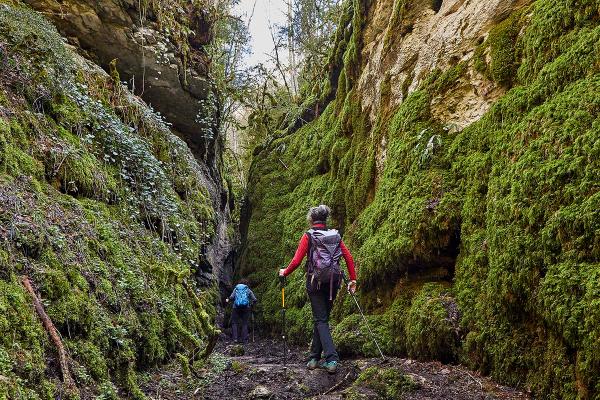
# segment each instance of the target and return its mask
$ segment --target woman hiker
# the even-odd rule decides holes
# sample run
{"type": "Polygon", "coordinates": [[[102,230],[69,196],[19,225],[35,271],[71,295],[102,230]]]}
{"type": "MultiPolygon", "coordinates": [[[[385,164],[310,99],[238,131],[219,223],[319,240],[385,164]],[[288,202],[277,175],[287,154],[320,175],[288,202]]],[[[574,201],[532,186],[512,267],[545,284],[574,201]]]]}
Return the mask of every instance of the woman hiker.
{"type": "Polygon", "coordinates": [[[251,312],[251,308],[257,301],[257,299],[248,285],[248,280],[242,279],[235,287],[230,296],[225,300],[228,303],[233,300],[232,317],[232,338],[237,343],[248,343],[249,339],[248,328],[248,322],[251,312]],[[241,340],[238,339],[238,329],[241,325],[241,340]]]}
{"type": "Polygon", "coordinates": [[[356,287],[356,276],[353,258],[336,230],[327,228],[326,221],[331,211],[326,205],[310,208],[307,218],[311,228],[303,235],[293,258],[286,269],[279,269],[279,275],[285,277],[294,271],[301,263],[304,257],[308,254],[306,287],[311,304],[314,324],[310,358],[306,368],[314,369],[320,366],[330,373],[336,373],[339,358],[331,334],[328,322],[334,299],[342,281],[342,274],[339,264],[339,259],[343,256],[350,278],[347,289],[354,294],[356,287]],[[322,355],[324,360],[320,363],[322,355]]]}

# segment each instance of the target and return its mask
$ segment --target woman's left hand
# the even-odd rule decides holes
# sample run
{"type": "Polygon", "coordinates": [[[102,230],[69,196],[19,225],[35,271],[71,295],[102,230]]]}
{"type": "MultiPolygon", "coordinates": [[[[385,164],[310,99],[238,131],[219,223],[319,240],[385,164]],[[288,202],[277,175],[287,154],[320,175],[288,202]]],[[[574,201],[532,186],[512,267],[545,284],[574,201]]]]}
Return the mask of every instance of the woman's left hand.
{"type": "Polygon", "coordinates": [[[283,268],[279,270],[279,275],[280,277],[284,277],[285,275],[285,269],[283,268]]]}

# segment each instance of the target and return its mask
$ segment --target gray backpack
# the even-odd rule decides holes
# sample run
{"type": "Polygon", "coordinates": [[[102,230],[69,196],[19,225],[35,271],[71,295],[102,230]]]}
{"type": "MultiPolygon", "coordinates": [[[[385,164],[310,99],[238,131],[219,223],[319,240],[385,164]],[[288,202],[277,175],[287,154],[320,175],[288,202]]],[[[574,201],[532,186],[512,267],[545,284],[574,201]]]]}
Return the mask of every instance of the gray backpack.
{"type": "Polygon", "coordinates": [[[309,240],[308,265],[308,273],[312,286],[316,281],[318,286],[324,282],[329,283],[330,287],[330,300],[332,300],[332,292],[334,283],[339,284],[341,275],[340,263],[340,259],[342,255],[341,246],[341,237],[336,229],[324,230],[310,229],[307,233],[309,240]]]}

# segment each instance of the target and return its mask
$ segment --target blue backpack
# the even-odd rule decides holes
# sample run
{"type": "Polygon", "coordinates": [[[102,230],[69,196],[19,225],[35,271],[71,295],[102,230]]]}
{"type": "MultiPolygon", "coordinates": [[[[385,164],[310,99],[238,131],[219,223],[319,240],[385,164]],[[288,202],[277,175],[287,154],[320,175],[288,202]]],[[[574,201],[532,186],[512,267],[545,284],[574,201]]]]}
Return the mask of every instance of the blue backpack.
{"type": "Polygon", "coordinates": [[[249,287],[246,285],[242,284],[238,284],[235,288],[234,307],[238,308],[241,307],[248,307],[250,303],[249,294],[249,287]]]}

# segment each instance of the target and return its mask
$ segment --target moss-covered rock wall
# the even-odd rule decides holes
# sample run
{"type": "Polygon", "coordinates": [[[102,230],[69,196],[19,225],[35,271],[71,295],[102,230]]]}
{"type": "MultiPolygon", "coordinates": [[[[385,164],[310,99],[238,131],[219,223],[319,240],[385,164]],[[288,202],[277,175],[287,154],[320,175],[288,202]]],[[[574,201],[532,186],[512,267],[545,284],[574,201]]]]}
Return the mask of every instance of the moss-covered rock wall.
{"type": "Polygon", "coordinates": [[[172,133],[167,123],[122,86],[117,75],[110,76],[68,48],[53,26],[40,15],[17,2],[0,2],[0,398],[20,399],[89,398],[145,398],[138,385],[140,373],[175,358],[193,362],[216,332],[213,323],[218,292],[215,279],[196,279],[203,275],[202,267],[210,263],[208,250],[217,235],[221,198],[208,190],[216,185],[206,166],[199,163],[184,142],[172,133]],[[28,276],[47,313],[60,334],[68,356],[69,368],[78,389],[74,392],[63,387],[56,348],[46,332],[20,279],[28,276]]]}
{"type": "Polygon", "coordinates": [[[70,44],[85,52],[86,56],[106,70],[110,68],[119,72],[121,80],[127,83],[129,88],[164,116],[188,144],[196,156],[216,173],[223,144],[218,132],[219,116],[216,112],[217,100],[209,77],[210,61],[205,48],[212,41],[214,17],[210,15],[211,7],[220,7],[201,0],[155,0],[149,1],[127,0],[83,0],[58,2],[51,0],[21,0],[50,20],[70,44]]]}
{"type": "MultiPolygon", "coordinates": [[[[387,353],[465,363],[503,382],[531,389],[541,399],[591,399],[600,396],[599,316],[600,142],[600,3],[595,0],[543,0],[499,3],[488,10],[496,15],[469,35],[455,37],[449,52],[434,58],[427,69],[421,59],[413,62],[413,72],[392,68],[378,75],[379,83],[374,90],[372,49],[387,49],[381,65],[405,64],[404,52],[423,18],[432,18],[448,28],[454,15],[479,15],[483,8],[463,2],[444,1],[441,10],[422,11],[428,2],[396,0],[391,8],[380,2],[350,1],[354,15],[352,37],[345,42],[344,66],[339,78],[336,97],[315,121],[256,150],[250,174],[247,229],[240,273],[251,276],[261,295],[267,324],[278,330],[278,294],[275,272],[289,261],[302,233],[307,229],[305,218],[307,207],[324,202],[333,208],[332,224],[340,228],[359,265],[360,298],[387,353]],[[386,14],[395,28],[375,29],[386,14]]],[[[347,296],[341,296],[335,304],[333,325],[339,348],[343,353],[376,354],[347,296]]],[[[289,336],[302,343],[309,341],[311,316],[301,272],[293,274],[288,290],[291,326],[289,336]]],[[[425,57],[437,46],[419,42],[418,57],[425,57]]]]}

